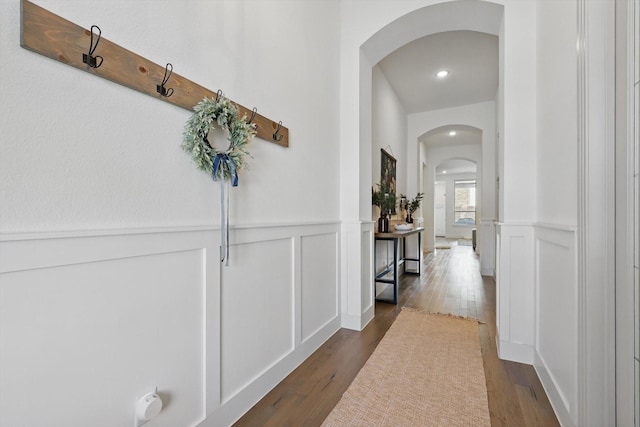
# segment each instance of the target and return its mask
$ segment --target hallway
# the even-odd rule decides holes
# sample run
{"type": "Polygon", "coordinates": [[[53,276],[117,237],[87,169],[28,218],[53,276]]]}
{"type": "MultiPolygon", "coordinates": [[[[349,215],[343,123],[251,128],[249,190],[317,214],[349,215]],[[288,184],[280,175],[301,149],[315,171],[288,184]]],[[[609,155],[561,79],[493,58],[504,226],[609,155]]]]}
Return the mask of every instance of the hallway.
{"type": "Polygon", "coordinates": [[[459,246],[454,243],[450,249],[438,250],[425,256],[422,276],[401,276],[398,306],[377,303],[375,319],[361,332],[341,329],[240,419],[234,426],[318,426],[333,408],[373,351],[403,306],[431,312],[447,313],[476,318],[484,323],[479,327],[492,426],[558,426],[558,422],[533,367],[497,359],[495,340],[495,283],[493,278],[479,276],[479,259],[469,246],[459,246]]]}

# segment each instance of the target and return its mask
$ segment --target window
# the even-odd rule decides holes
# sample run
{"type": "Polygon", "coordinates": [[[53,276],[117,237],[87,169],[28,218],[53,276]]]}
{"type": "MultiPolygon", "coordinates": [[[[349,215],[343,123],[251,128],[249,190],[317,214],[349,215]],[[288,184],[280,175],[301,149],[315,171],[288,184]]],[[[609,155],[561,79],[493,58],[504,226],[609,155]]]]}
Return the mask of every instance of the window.
{"type": "Polygon", "coordinates": [[[454,183],[454,201],[455,205],[454,212],[454,224],[459,225],[475,225],[476,221],[476,180],[456,180],[454,183]]]}

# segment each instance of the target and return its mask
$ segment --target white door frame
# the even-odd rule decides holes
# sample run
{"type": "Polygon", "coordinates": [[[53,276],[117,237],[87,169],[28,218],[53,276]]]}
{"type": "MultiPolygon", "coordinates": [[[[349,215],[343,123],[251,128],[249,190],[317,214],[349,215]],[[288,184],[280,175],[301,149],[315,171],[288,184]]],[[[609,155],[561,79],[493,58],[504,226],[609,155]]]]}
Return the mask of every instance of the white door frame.
{"type": "Polygon", "coordinates": [[[634,66],[640,59],[635,48],[635,38],[640,22],[633,20],[640,12],[639,3],[628,0],[616,0],[616,201],[616,424],[622,426],[640,426],[638,410],[635,406],[638,396],[634,363],[635,342],[638,332],[635,328],[634,319],[638,314],[633,307],[637,304],[634,287],[638,278],[635,271],[638,267],[638,247],[636,242],[638,229],[637,179],[634,175],[638,173],[637,157],[640,153],[636,144],[638,115],[634,85],[637,78],[634,66]]]}
{"type": "Polygon", "coordinates": [[[614,148],[615,132],[614,114],[615,92],[614,82],[615,64],[615,2],[578,0],[578,211],[578,385],[578,425],[583,426],[615,425],[615,152],[614,148]]]}

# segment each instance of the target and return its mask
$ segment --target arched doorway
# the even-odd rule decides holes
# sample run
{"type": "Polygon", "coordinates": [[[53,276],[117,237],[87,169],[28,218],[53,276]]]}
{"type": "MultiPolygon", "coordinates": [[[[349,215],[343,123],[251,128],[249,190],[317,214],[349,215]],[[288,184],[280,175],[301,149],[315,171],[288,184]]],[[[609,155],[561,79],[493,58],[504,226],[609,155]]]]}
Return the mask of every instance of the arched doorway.
{"type": "MultiPolygon", "coordinates": [[[[474,31],[501,37],[504,33],[503,20],[504,6],[498,2],[458,0],[442,2],[434,0],[426,0],[418,7],[414,4],[381,3],[372,8],[362,8],[359,2],[347,3],[343,9],[343,18],[358,23],[342,35],[340,112],[344,119],[341,126],[341,183],[342,255],[343,265],[359,265],[359,269],[348,268],[342,275],[342,312],[343,326],[360,330],[373,318],[374,302],[372,289],[373,251],[373,222],[371,216],[372,152],[372,71],[374,66],[389,53],[406,44],[421,37],[448,31],[474,31]]],[[[407,144],[406,194],[416,194],[421,186],[421,166],[419,155],[418,137],[433,127],[426,129],[413,123],[409,117],[407,144]]],[[[491,113],[494,118],[502,109],[501,102],[492,107],[491,113]]],[[[521,74],[520,65],[508,71],[521,74]]],[[[523,14],[522,19],[524,27],[531,26],[523,14]]],[[[502,98],[503,89],[498,89],[497,98],[502,98]]],[[[518,59],[519,53],[513,57],[514,62],[518,59]]]]}
{"type": "MultiPolygon", "coordinates": [[[[481,274],[492,276],[495,272],[495,255],[494,222],[496,218],[495,203],[495,187],[491,184],[495,179],[496,175],[494,136],[494,103],[482,103],[484,104],[458,109],[453,109],[446,115],[433,119],[427,113],[424,117],[424,127],[436,126],[418,137],[418,147],[420,151],[421,173],[420,182],[422,190],[425,194],[425,202],[423,206],[423,212],[425,227],[424,250],[429,252],[434,250],[436,233],[433,220],[436,208],[434,187],[436,180],[437,166],[452,159],[465,160],[473,163],[477,192],[477,215],[475,219],[477,242],[477,249],[481,257],[481,274]],[[454,117],[473,123],[476,126],[457,124],[441,125],[454,117]],[[454,131],[454,136],[450,135],[454,131]]],[[[448,233],[454,234],[453,223],[452,219],[448,233]]]]}

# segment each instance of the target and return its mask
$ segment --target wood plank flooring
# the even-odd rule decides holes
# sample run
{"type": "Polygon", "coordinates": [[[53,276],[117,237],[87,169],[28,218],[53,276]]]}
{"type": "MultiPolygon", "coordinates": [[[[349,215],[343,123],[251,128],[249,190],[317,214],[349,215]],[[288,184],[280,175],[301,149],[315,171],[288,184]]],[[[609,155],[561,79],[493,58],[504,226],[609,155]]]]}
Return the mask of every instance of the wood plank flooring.
{"type": "Polygon", "coordinates": [[[485,371],[492,427],[502,426],[533,427],[560,426],[533,367],[517,363],[498,360],[495,342],[495,281],[479,274],[479,260],[470,247],[453,245],[450,249],[436,251],[425,256],[423,274],[419,276],[403,275],[401,279],[398,305],[377,303],[375,319],[361,332],[341,329],[240,419],[234,426],[269,426],[278,427],[319,426],[337,403],[397,316],[402,306],[433,312],[447,313],[476,318],[486,323],[480,325],[479,331],[485,371]]]}

